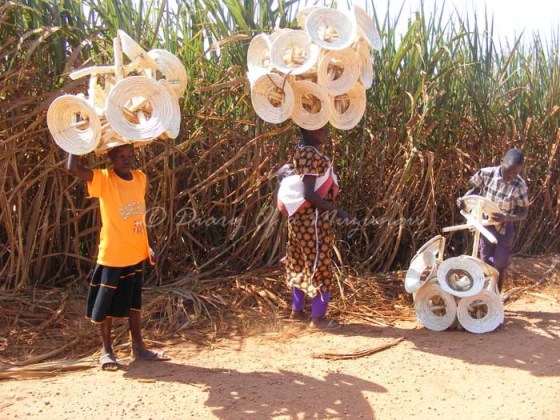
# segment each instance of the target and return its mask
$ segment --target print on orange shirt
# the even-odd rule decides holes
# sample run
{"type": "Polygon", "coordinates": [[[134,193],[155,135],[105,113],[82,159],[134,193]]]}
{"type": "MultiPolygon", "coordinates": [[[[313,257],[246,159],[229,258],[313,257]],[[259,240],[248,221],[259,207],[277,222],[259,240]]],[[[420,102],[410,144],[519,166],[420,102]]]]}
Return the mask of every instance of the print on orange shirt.
{"type": "Polygon", "coordinates": [[[113,267],[123,267],[133,265],[149,257],[149,250],[145,220],[146,207],[144,198],[147,184],[146,175],[140,170],[132,170],[133,180],[123,180],[113,170],[107,169],[93,170],[93,179],[88,184],[88,192],[91,198],[99,198],[102,227],[100,232],[99,249],[97,264],[113,267]]]}

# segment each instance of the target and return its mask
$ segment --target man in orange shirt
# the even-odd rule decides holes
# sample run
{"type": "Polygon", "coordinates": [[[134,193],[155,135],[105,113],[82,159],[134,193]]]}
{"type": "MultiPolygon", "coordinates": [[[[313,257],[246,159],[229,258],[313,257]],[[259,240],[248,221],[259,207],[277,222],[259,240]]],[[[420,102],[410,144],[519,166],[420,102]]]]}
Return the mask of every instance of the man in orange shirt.
{"type": "Polygon", "coordinates": [[[132,353],[136,360],[165,360],[161,354],[147,349],[141,336],[141,296],[143,263],[148,258],[153,265],[154,255],[149,245],[145,221],[145,197],[147,181],[146,176],[141,170],[133,170],[135,155],[133,145],[126,144],[112,149],[108,152],[113,168],[109,169],[93,170],[83,167],[78,156],[68,155],[67,170],[86,181],[90,197],[99,199],[102,224],[97,262],[89,288],[86,316],[94,322],[100,324],[103,353],[99,362],[103,370],[117,370],[119,366],[113,350],[111,332],[113,318],[128,318],[132,343],[132,353]]]}

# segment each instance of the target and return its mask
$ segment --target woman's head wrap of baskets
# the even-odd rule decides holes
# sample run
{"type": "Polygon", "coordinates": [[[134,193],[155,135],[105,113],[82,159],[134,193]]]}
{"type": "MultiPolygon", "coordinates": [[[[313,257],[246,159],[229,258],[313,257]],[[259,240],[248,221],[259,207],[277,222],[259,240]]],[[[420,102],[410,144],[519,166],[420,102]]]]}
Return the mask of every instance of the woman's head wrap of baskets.
{"type": "Polygon", "coordinates": [[[252,39],[247,52],[247,60],[248,76],[252,84],[262,75],[270,72],[272,65],[270,59],[271,40],[269,36],[265,34],[259,34],[252,39]]]}
{"type": "Polygon", "coordinates": [[[157,65],[157,70],[161,72],[166,80],[170,85],[173,88],[174,94],[177,98],[181,97],[185,92],[187,85],[187,74],[185,68],[180,60],[173,54],[168,51],[160,49],[149,50],[148,55],[154,60],[157,65]]]}
{"type": "Polygon", "coordinates": [[[114,130],[126,140],[141,141],[150,141],[156,138],[169,129],[172,121],[177,99],[170,94],[167,89],[154,79],[138,76],[132,76],[119,81],[112,90],[107,101],[106,113],[108,121],[114,130]],[[139,118],[137,123],[131,122],[127,116],[136,112],[139,104],[130,104],[140,98],[151,106],[151,115],[149,119],[139,118]]]}
{"type": "Polygon", "coordinates": [[[86,100],[73,95],[64,95],[55,99],[49,107],[47,114],[47,124],[56,144],[68,153],[76,155],[84,155],[95,150],[99,143],[101,136],[101,125],[100,120],[95,110],[86,100]]]}
{"type": "Polygon", "coordinates": [[[272,123],[280,123],[288,119],[292,115],[294,108],[294,93],[291,85],[287,82],[286,78],[274,73],[270,73],[261,76],[255,81],[251,89],[251,101],[256,113],[265,121],[272,123]]]}
{"type": "Polygon", "coordinates": [[[322,8],[323,7],[315,6],[311,6],[301,9],[297,14],[296,19],[300,28],[302,29],[306,29],[306,20],[309,14],[314,10],[322,8]]]}
{"type": "Polygon", "coordinates": [[[327,51],[321,58],[317,70],[317,83],[327,91],[331,95],[340,95],[349,91],[359,79],[360,75],[360,60],[356,52],[351,48],[337,51],[327,51]]]}
{"type": "Polygon", "coordinates": [[[354,41],[356,32],[355,23],[346,13],[328,8],[319,8],[310,12],[306,20],[305,26],[307,31],[314,42],[323,48],[331,50],[341,50],[350,47],[354,41]]]}
{"type": "Polygon", "coordinates": [[[349,130],[356,126],[362,118],[366,109],[366,92],[361,83],[357,82],[348,92],[341,95],[334,96],[330,96],[330,112],[329,122],[336,128],[342,130],[349,130]]]}
{"type": "Polygon", "coordinates": [[[382,46],[380,35],[377,29],[375,24],[368,14],[360,7],[354,4],[354,12],[356,23],[356,29],[359,36],[364,38],[368,43],[371,47],[377,50],[381,50],[382,46]]]}
{"type": "Polygon", "coordinates": [[[294,98],[295,106],[291,118],[296,125],[308,130],[316,130],[322,128],[328,123],[330,114],[330,102],[328,96],[321,87],[314,83],[309,81],[297,81],[292,83],[292,87],[294,91],[294,98]]]}
{"type": "Polygon", "coordinates": [[[279,71],[286,74],[296,75],[308,72],[316,65],[319,52],[318,46],[314,44],[309,36],[306,32],[299,30],[293,30],[281,34],[273,41],[270,50],[270,58],[273,66],[279,71]]]}
{"type": "Polygon", "coordinates": [[[368,43],[365,40],[361,39],[356,42],[356,52],[359,58],[360,68],[360,73],[359,80],[367,90],[372,87],[374,76],[374,70],[372,58],[370,52],[368,43]]]}

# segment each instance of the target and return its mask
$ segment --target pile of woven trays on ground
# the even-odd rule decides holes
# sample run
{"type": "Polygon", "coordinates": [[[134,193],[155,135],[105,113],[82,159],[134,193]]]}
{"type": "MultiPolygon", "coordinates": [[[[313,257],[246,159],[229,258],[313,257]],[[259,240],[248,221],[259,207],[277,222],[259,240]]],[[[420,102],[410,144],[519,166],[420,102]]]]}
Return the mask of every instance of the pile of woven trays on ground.
{"type": "MultiPolygon", "coordinates": [[[[492,224],[484,215],[499,210],[489,200],[474,196],[466,200],[471,212],[462,212],[467,218],[468,224],[445,228],[444,233],[462,229],[473,229],[475,233],[473,255],[464,255],[444,259],[445,238],[439,235],[433,238],[421,247],[412,260],[405,277],[405,290],[413,295],[415,312],[418,321],[427,328],[434,331],[441,331],[459,325],[471,333],[484,333],[493,331],[504,322],[504,306],[497,288],[498,270],[477,258],[480,229],[492,224]]],[[[482,233],[486,236],[487,231],[482,233]]]]}
{"type": "Polygon", "coordinates": [[[276,30],[271,34],[260,34],[254,37],[249,46],[247,58],[248,76],[251,86],[252,104],[257,114],[264,120],[271,123],[280,123],[290,119],[300,127],[310,130],[318,129],[329,123],[337,129],[348,130],[356,126],[363,116],[366,108],[366,90],[372,86],[374,75],[373,63],[370,49],[381,49],[381,41],[376,25],[362,8],[355,6],[351,11],[346,12],[324,7],[308,7],[299,12],[297,19],[301,29],[294,30],[285,28],[276,30]]]}
{"type": "Polygon", "coordinates": [[[82,155],[94,152],[99,155],[114,147],[125,144],[132,144],[136,147],[144,146],[158,139],[164,140],[178,137],[181,120],[179,100],[184,94],[187,84],[187,73],[181,61],[174,55],[166,50],[154,49],[147,52],[126,33],[119,30],[113,41],[114,53],[114,62],[110,65],[88,67],[74,71],[69,75],[74,80],[84,77],[89,77],[87,93],[69,94],[56,98],[49,107],[47,115],[47,125],[56,144],[68,153],[82,155]]]}

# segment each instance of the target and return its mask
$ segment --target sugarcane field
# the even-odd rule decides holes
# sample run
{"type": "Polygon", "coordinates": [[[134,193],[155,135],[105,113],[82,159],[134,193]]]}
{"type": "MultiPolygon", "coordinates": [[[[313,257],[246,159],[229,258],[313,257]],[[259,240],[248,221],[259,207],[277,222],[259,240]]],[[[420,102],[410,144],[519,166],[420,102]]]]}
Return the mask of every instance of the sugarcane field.
{"type": "Polygon", "coordinates": [[[390,419],[419,418],[558,419],[560,412],[560,4],[546,1],[326,0],[4,0],[0,10],[0,419],[390,419]]]}

